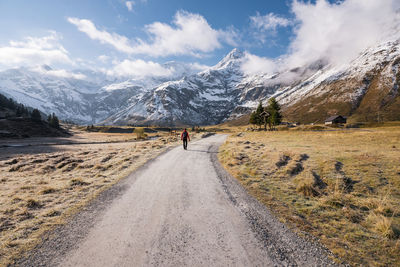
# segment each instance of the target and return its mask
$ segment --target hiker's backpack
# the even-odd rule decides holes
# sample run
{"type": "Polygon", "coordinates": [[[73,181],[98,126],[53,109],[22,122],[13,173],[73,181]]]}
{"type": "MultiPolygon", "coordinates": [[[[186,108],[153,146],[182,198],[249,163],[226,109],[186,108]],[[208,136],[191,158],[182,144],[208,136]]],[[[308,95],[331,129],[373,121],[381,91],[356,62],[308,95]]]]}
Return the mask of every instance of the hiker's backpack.
{"type": "Polygon", "coordinates": [[[183,133],[183,138],[186,139],[188,135],[188,134],[185,130],[183,133]]]}

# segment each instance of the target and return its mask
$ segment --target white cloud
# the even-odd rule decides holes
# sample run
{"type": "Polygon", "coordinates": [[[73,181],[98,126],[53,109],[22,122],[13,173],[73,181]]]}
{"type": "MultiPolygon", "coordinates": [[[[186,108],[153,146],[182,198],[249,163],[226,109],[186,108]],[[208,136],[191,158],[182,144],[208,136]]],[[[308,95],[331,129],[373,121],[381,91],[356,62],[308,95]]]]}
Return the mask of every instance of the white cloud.
{"type": "Polygon", "coordinates": [[[100,61],[100,62],[105,63],[109,61],[110,59],[110,57],[105,55],[101,55],[96,58],[100,61]]]}
{"type": "Polygon", "coordinates": [[[115,33],[111,33],[104,31],[98,30],[92,21],[85,19],[81,19],[69,17],[68,20],[71,24],[73,24],[77,27],[79,31],[83,32],[88,35],[91,39],[100,41],[102,43],[110,44],[118,50],[122,52],[130,54],[134,53],[134,49],[131,45],[129,39],[124,36],[119,35],[115,33]]]}
{"type": "Polygon", "coordinates": [[[84,74],[71,72],[64,69],[52,70],[54,69],[47,69],[42,66],[38,67],[36,67],[32,69],[34,71],[39,73],[57,77],[66,78],[72,78],[82,80],[86,79],[86,77],[84,74]]]}
{"type": "Polygon", "coordinates": [[[392,27],[399,24],[399,16],[395,11],[400,5],[398,0],[348,0],[332,4],[325,0],[318,0],[315,4],[308,2],[293,1],[292,10],[296,18],[298,25],[295,31],[295,37],[290,47],[290,54],[288,60],[290,66],[294,67],[323,58],[334,64],[341,64],[346,63],[367,48],[375,44],[394,32],[392,27]]]}
{"type": "Polygon", "coordinates": [[[28,37],[24,38],[24,41],[10,41],[9,45],[0,47],[0,65],[4,67],[15,67],[23,65],[26,66],[32,66],[40,64],[54,64],[52,63],[74,64],[70,58],[69,58],[67,50],[59,43],[61,36],[52,30],[48,36],[42,37],[28,37]]]}
{"type": "Polygon", "coordinates": [[[276,71],[277,70],[277,66],[276,62],[270,59],[262,57],[257,56],[249,53],[245,53],[245,56],[241,65],[241,68],[244,73],[250,75],[260,74],[267,73],[272,73],[276,71]]]}
{"type": "Polygon", "coordinates": [[[275,31],[279,27],[286,27],[290,25],[291,23],[289,19],[282,17],[279,16],[273,13],[269,13],[269,14],[263,16],[258,13],[254,16],[251,16],[250,19],[253,26],[263,31],[271,31],[269,30],[275,31]]]}
{"type": "Polygon", "coordinates": [[[232,29],[224,30],[217,30],[212,28],[208,23],[205,18],[200,15],[178,10],[174,18],[172,26],[165,23],[155,22],[144,27],[149,36],[149,41],[138,39],[131,41],[127,37],[105,31],[98,30],[91,20],[72,18],[68,18],[69,22],[77,26],[79,30],[87,34],[91,39],[98,40],[102,43],[110,44],[120,51],[129,54],[143,54],[151,56],[188,55],[199,56],[199,53],[207,53],[222,47],[222,42],[230,44],[235,44],[235,40],[237,36],[236,32],[232,29]]]}
{"type": "Polygon", "coordinates": [[[210,66],[202,64],[200,64],[196,62],[194,63],[190,63],[189,65],[192,70],[197,71],[203,71],[209,68],[210,68],[210,66]]]}
{"type": "MultiPolygon", "coordinates": [[[[400,2],[396,0],[345,0],[332,4],[325,0],[318,0],[314,3],[294,0],[292,4],[292,12],[295,18],[294,36],[289,47],[288,53],[275,60],[247,54],[243,63],[243,71],[248,74],[269,73],[304,66],[321,60],[336,65],[347,64],[366,49],[388,38],[400,38],[400,15],[398,11],[400,7],[400,2]]],[[[266,30],[273,30],[281,24],[278,20],[272,19],[265,16],[259,16],[252,19],[253,23],[266,30]]],[[[289,80],[293,80],[295,75],[290,73],[285,76],[289,80]]],[[[286,22],[281,22],[286,26],[286,22]]]]}
{"type": "Polygon", "coordinates": [[[135,3],[134,1],[126,1],[125,4],[129,11],[133,11],[133,7],[135,3]]]}
{"type": "Polygon", "coordinates": [[[156,22],[146,26],[146,30],[152,37],[152,43],[147,43],[141,40],[140,39],[136,48],[139,53],[148,54],[154,56],[176,55],[185,54],[190,54],[194,55],[199,52],[209,52],[222,47],[221,43],[221,39],[228,40],[227,36],[231,35],[223,31],[219,31],[212,28],[205,19],[201,15],[180,11],[176,13],[173,22],[174,26],[160,22],[156,22]]]}
{"type": "Polygon", "coordinates": [[[130,60],[126,59],[121,62],[116,63],[114,67],[111,70],[107,71],[107,74],[113,76],[120,76],[140,78],[151,76],[154,77],[166,77],[171,76],[174,72],[174,68],[167,68],[158,63],[150,61],[145,61],[140,59],[134,60],[130,60]]]}

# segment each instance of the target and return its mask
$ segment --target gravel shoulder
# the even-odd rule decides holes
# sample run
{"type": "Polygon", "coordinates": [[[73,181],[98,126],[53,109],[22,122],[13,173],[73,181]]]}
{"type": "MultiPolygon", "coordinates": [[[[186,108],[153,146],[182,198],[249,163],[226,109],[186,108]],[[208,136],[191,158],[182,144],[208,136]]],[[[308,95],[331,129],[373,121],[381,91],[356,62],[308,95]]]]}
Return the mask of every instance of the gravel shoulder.
{"type": "Polygon", "coordinates": [[[318,244],[298,236],[280,222],[263,206],[247,194],[237,181],[228,174],[218,162],[217,155],[219,145],[223,143],[226,136],[216,135],[189,144],[189,151],[184,151],[180,146],[167,151],[101,194],[69,222],[43,237],[43,242],[25,258],[19,261],[16,265],[25,266],[164,266],[227,266],[296,266],[300,265],[313,266],[329,266],[334,264],[329,258],[329,252],[318,244]]]}

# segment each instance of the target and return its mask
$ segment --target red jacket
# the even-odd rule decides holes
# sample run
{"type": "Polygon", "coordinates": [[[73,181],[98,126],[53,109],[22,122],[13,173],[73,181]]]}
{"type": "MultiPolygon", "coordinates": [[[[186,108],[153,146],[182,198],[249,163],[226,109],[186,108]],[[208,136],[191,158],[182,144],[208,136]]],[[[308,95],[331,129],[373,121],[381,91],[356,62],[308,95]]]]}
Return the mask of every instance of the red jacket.
{"type": "Polygon", "coordinates": [[[184,132],[188,133],[187,134],[187,138],[190,142],[190,137],[188,132],[186,131],[183,131],[181,135],[181,140],[183,140],[183,136],[184,132]]]}

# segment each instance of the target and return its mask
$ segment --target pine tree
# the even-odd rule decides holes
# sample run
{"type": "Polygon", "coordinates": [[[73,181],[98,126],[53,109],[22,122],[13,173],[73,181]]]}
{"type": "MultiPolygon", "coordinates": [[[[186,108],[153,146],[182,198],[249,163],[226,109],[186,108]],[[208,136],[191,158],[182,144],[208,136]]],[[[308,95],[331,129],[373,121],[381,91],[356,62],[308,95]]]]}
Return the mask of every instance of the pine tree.
{"type": "Polygon", "coordinates": [[[16,117],[21,117],[23,113],[23,110],[21,106],[18,106],[16,110],[16,117]]]}
{"type": "Polygon", "coordinates": [[[50,120],[49,124],[51,124],[49,125],[55,128],[59,128],[59,120],[57,116],[56,116],[54,112],[52,115],[49,115],[50,120]]]}
{"type": "Polygon", "coordinates": [[[21,103],[22,111],[22,116],[27,117],[29,117],[29,112],[27,108],[22,104],[21,103]]]}
{"type": "Polygon", "coordinates": [[[249,121],[249,123],[257,125],[258,125],[260,128],[263,123],[263,116],[262,118],[261,113],[263,113],[264,109],[262,105],[262,102],[260,101],[258,106],[256,110],[253,112],[251,114],[249,121]]]}
{"type": "Polygon", "coordinates": [[[255,117],[256,115],[256,123],[261,129],[261,125],[263,124],[263,119],[261,115],[262,112],[263,114],[264,109],[262,105],[262,102],[260,101],[258,106],[255,112],[256,113],[255,117]]]}
{"type": "Polygon", "coordinates": [[[278,102],[277,102],[275,98],[270,98],[269,100],[269,104],[266,109],[266,111],[271,115],[268,117],[268,121],[269,127],[271,130],[275,126],[280,124],[282,120],[282,116],[280,112],[281,107],[280,106],[278,102]]]}
{"type": "Polygon", "coordinates": [[[41,121],[41,117],[40,113],[38,109],[33,109],[31,115],[31,119],[35,121],[41,121]]]}
{"type": "Polygon", "coordinates": [[[257,124],[257,118],[255,110],[254,112],[252,112],[250,116],[249,123],[254,125],[257,124]]]}

